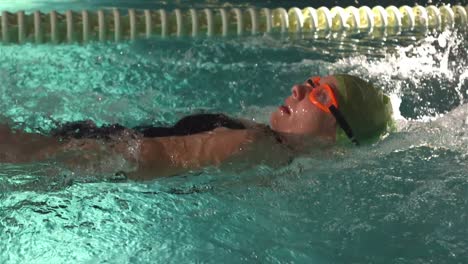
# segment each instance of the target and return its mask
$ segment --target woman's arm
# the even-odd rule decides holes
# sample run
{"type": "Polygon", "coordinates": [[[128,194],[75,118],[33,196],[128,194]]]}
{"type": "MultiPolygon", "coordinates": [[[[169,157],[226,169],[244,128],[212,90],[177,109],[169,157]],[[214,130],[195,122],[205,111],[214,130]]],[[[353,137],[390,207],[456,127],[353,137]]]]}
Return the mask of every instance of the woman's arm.
{"type": "Polygon", "coordinates": [[[21,163],[44,160],[48,157],[46,153],[48,149],[53,149],[57,147],[61,144],[58,139],[57,139],[42,135],[33,133],[27,133],[23,131],[11,129],[8,125],[0,124],[0,162],[15,163],[21,163]]]}
{"type": "Polygon", "coordinates": [[[200,169],[206,166],[217,166],[221,164],[235,164],[241,162],[252,164],[265,163],[273,165],[285,160],[284,150],[271,135],[267,135],[260,129],[252,129],[234,130],[223,128],[218,128],[213,131],[186,136],[180,136],[149,138],[103,140],[91,139],[74,139],[63,141],[52,137],[12,130],[5,126],[0,126],[0,162],[19,163],[51,160],[73,171],[84,174],[125,172],[132,179],[143,180],[180,174],[192,170],[200,169]]]}

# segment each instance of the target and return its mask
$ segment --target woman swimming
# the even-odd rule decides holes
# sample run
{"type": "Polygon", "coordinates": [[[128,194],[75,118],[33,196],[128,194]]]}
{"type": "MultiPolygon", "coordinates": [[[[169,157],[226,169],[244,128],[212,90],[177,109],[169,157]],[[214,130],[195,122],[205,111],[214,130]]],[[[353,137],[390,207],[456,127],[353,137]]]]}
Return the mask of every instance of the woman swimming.
{"type": "Polygon", "coordinates": [[[208,166],[228,166],[241,163],[279,165],[289,162],[291,158],[305,151],[342,142],[351,142],[356,145],[377,138],[388,130],[392,123],[390,99],[370,84],[356,77],[348,75],[333,75],[325,77],[311,77],[302,84],[294,85],[290,96],[285,99],[284,104],[271,114],[270,126],[254,123],[250,121],[233,119],[222,114],[202,114],[185,117],[171,127],[142,127],[128,128],[116,124],[98,127],[91,121],[68,123],[53,130],[47,135],[11,130],[7,125],[0,126],[0,162],[19,163],[41,161],[52,161],[73,170],[89,173],[112,173],[123,172],[129,179],[147,179],[178,174],[208,166]],[[115,164],[124,164],[118,168],[115,164]]]}

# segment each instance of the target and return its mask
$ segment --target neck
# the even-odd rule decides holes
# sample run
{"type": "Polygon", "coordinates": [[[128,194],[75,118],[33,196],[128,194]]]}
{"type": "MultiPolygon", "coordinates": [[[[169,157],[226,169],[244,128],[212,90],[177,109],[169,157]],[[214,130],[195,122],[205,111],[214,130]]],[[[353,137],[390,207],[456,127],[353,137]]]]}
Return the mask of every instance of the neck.
{"type": "Polygon", "coordinates": [[[331,146],[335,143],[335,135],[331,136],[329,135],[313,135],[293,134],[287,133],[275,132],[280,140],[277,140],[293,151],[299,154],[303,153],[307,153],[314,150],[320,149],[331,146]]]}

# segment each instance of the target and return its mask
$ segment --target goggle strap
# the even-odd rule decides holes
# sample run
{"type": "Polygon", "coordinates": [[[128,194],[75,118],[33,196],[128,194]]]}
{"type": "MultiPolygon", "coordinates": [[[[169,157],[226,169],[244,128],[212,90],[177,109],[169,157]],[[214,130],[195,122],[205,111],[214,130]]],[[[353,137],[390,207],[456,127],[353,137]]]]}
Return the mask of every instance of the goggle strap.
{"type": "Polygon", "coordinates": [[[320,85],[320,77],[316,77],[312,79],[308,78],[306,82],[312,87],[315,87],[320,85]]]}
{"type": "Polygon", "coordinates": [[[338,124],[343,130],[347,136],[355,145],[359,145],[359,143],[355,138],[353,134],[352,130],[350,126],[344,117],[338,109],[333,105],[332,104],[329,108],[330,111],[335,118],[338,124]]]}

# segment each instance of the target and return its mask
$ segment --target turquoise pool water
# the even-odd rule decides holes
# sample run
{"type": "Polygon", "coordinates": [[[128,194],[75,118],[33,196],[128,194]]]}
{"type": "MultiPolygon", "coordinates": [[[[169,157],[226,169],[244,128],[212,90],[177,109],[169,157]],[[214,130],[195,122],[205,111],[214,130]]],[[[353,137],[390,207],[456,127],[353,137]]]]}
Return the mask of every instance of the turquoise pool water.
{"type": "Polygon", "coordinates": [[[46,45],[0,46],[0,110],[6,121],[29,131],[46,133],[57,122],[91,119],[99,123],[121,123],[129,126],[152,123],[170,124],[186,114],[198,112],[222,112],[263,122],[290,91],[290,87],[308,76],[344,72],[361,76],[381,86],[396,102],[400,101],[398,125],[400,129],[375,145],[349,149],[338,148],[295,159],[289,166],[275,170],[261,165],[233,172],[208,168],[204,171],[146,182],[119,181],[106,175],[79,175],[63,170],[50,174],[53,163],[14,165],[0,163],[0,263],[7,263],[352,263],[462,263],[468,259],[468,108],[466,104],[468,85],[466,34],[447,31],[441,34],[426,36],[414,31],[381,40],[359,35],[342,38],[314,37],[262,36],[221,39],[150,39],[132,43],[53,46],[46,45]]]}

